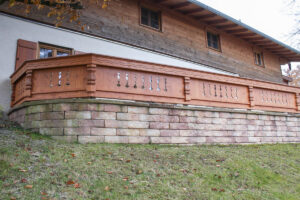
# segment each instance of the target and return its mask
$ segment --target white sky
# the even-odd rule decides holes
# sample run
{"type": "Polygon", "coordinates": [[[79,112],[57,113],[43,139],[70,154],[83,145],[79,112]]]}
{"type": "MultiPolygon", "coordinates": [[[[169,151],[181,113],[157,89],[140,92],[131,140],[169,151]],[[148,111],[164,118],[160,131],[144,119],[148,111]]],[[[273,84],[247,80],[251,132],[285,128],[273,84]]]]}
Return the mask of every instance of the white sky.
{"type": "MultiPolygon", "coordinates": [[[[291,39],[289,34],[294,30],[296,17],[292,14],[294,10],[290,7],[288,5],[289,0],[197,0],[234,18],[241,21],[246,24],[274,38],[295,48],[297,48],[295,44],[291,39]]],[[[300,65],[299,61],[298,63],[293,63],[293,66],[300,65]]],[[[299,0],[295,0],[297,1],[299,7],[299,0]]]]}

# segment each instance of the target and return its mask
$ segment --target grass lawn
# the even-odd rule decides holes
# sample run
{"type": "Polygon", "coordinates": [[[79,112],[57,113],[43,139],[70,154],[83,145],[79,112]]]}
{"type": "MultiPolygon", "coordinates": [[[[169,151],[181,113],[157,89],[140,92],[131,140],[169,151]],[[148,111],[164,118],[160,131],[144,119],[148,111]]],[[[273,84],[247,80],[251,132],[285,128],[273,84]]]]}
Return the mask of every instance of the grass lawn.
{"type": "Polygon", "coordinates": [[[135,199],[190,199],[272,199],[300,199],[300,144],[290,144],[235,146],[181,146],[159,145],[131,145],[109,144],[91,144],[85,145],[74,143],[69,144],[60,142],[35,134],[30,134],[20,130],[9,131],[0,129],[0,199],[108,199],[112,200],[135,199]]]}

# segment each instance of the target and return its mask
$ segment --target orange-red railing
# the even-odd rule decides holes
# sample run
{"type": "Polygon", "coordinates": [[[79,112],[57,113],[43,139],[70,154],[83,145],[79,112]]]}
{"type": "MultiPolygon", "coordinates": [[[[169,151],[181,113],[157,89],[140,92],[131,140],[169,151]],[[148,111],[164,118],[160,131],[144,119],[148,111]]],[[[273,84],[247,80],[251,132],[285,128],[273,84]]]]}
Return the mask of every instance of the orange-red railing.
{"type": "Polygon", "coordinates": [[[273,83],[218,74],[151,63],[93,54],[85,54],[81,55],[26,61],[11,77],[12,89],[13,87],[11,106],[27,101],[63,98],[95,98],[99,97],[104,98],[124,99],[157,102],[186,104],[222,107],[250,109],[291,112],[300,112],[300,88],[273,83]]]}

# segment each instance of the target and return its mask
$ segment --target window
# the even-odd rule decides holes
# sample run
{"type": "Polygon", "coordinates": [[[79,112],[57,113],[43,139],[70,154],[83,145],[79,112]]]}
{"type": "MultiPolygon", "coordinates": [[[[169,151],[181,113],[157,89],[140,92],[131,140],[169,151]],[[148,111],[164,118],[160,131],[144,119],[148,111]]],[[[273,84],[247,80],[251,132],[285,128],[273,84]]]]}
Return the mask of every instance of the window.
{"type": "Polygon", "coordinates": [[[153,11],[143,7],[141,7],[141,24],[158,30],[161,30],[161,16],[160,12],[156,11],[153,11]]]}
{"type": "Polygon", "coordinates": [[[260,53],[255,52],[254,54],[255,60],[255,64],[259,66],[264,66],[263,55],[264,54],[260,53]]]}
{"type": "Polygon", "coordinates": [[[52,45],[44,44],[40,43],[39,46],[39,58],[46,58],[55,57],[68,56],[72,54],[72,49],[60,47],[52,45]]]}
{"type": "Polygon", "coordinates": [[[207,32],[207,43],[208,47],[213,49],[221,51],[219,50],[221,50],[220,46],[220,42],[219,35],[209,32],[207,32]]]}

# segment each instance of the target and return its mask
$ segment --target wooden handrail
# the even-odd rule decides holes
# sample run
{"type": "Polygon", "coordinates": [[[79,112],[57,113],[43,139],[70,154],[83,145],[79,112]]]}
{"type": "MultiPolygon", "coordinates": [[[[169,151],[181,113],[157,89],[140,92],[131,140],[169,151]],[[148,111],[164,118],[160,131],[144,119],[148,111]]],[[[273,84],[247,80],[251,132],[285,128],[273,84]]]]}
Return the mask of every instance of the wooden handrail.
{"type": "Polygon", "coordinates": [[[94,54],[83,54],[71,56],[26,61],[18,70],[11,75],[12,90],[12,106],[19,104],[26,101],[61,98],[83,98],[88,97],[93,98],[97,97],[173,103],[236,108],[265,110],[289,112],[300,112],[300,107],[299,98],[300,88],[269,82],[231,76],[164,65],[113,57],[94,54]],[[22,87],[23,83],[27,86],[22,87]]]}

